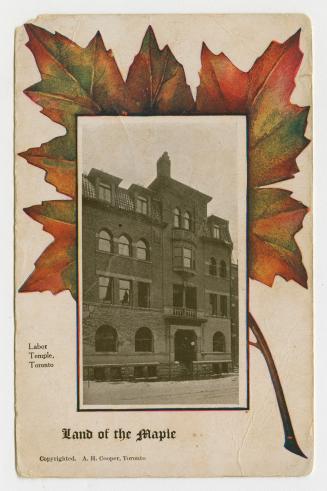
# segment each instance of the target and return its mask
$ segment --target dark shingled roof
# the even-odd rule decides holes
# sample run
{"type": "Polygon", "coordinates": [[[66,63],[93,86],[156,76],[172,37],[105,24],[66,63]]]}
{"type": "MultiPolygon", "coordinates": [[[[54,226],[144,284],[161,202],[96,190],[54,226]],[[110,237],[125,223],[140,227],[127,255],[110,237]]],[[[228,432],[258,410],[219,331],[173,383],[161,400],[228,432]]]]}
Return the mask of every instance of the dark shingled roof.
{"type": "Polygon", "coordinates": [[[88,198],[96,198],[95,190],[94,186],[89,180],[86,175],[83,175],[82,178],[82,195],[88,198]]]}

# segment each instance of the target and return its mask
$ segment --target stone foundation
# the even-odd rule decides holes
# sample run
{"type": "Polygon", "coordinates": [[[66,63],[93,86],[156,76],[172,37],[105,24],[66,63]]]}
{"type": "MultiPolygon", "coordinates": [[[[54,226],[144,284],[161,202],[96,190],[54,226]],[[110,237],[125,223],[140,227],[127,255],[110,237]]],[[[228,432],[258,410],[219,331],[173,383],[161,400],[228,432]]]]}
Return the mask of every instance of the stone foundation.
{"type": "Polygon", "coordinates": [[[97,365],[84,367],[83,372],[83,380],[106,381],[112,382],[119,381],[140,381],[175,380],[204,379],[218,377],[225,373],[232,372],[232,362],[217,362],[207,361],[205,362],[193,362],[187,367],[182,363],[176,362],[170,363],[137,363],[124,365],[116,364],[97,365]]]}

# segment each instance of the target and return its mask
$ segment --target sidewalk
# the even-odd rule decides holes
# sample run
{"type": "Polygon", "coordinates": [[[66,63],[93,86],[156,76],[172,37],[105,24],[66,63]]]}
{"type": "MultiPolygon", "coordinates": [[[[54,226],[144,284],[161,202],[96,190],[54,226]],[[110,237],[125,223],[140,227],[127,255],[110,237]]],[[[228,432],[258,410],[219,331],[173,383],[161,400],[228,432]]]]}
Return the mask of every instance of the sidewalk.
{"type": "Polygon", "coordinates": [[[144,382],[84,382],[83,388],[84,392],[84,404],[112,404],[131,405],[146,404],[152,405],[187,404],[238,404],[238,378],[237,374],[231,374],[220,378],[214,379],[198,380],[176,381],[144,382]]]}

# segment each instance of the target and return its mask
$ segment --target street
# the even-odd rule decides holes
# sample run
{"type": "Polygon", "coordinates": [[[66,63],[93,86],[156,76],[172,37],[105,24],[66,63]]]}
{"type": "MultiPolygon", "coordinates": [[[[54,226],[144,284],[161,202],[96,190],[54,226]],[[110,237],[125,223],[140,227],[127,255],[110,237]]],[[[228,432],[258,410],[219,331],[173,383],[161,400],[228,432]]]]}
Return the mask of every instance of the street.
{"type": "Polygon", "coordinates": [[[84,404],[121,405],[136,405],[141,404],[152,405],[165,405],[188,404],[192,405],[211,404],[238,404],[238,374],[231,374],[215,379],[176,381],[142,382],[104,382],[86,381],[83,386],[84,396],[84,404]]]}

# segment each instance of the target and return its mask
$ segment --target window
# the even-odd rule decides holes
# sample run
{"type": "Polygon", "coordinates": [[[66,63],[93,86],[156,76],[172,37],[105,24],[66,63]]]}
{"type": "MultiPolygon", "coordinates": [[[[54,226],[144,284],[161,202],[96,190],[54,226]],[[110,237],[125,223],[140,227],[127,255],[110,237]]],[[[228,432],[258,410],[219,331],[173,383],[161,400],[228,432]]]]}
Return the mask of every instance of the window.
{"type": "Polygon", "coordinates": [[[131,305],[131,282],[128,280],[124,280],[120,279],[119,282],[119,302],[123,305],[131,305]]]}
{"type": "Polygon", "coordinates": [[[215,258],[212,257],[210,260],[209,265],[209,274],[215,276],[217,275],[217,266],[215,258]]]}
{"type": "Polygon", "coordinates": [[[112,238],[111,234],[107,231],[105,230],[101,230],[98,235],[98,250],[106,252],[112,252],[112,238]]]}
{"type": "Polygon", "coordinates": [[[174,227],[176,228],[180,228],[181,226],[181,213],[179,209],[180,208],[175,208],[173,213],[174,215],[174,227]]]}
{"type": "Polygon", "coordinates": [[[223,295],[221,295],[220,298],[220,312],[222,316],[226,317],[227,315],[227,296],[223,295]]]}
{"type": "Polygon", "coordinates": [[[157,368],[155,365],[151,365],[145,366],[139,365],[141,366],[135,366],[134,369],[134,375],[135,379],[154,378],[158,377],[157,376],[157,368]]]}
{"type": "Polygon", "coordinates": [[[186,211],[183,216],[184,222],[184,229],[186,230],[190,230],[191,226],[191,220],[189,212],[186,211]]]}
{"type": "Polygon", "coordinates": [[[183,307],[183,302],[184,304],[183,297],[183,292],[184,290],[183,285],[174,284],[173,287],[173,306],[176,307],[183,307]]]}
{"type": "Polygon", "coordinates": [[[144,260],[148,260],[149,258],[149,249],[145,241],[143,240],[139,240],[136,245],[136,255],[137,259],[144,260]]]}
{"type": "Polygon", "coordinates": [[[152,352],[153,350],[153,337],[151,331],[146,327],[142,327],[137,330],[135,337],[135,351],[138,352],[152,352]]]}
{"type": "Polygon", "coordinates": [[[122,378],[122,371],[120,366],[113,366],[115,367],[110,367],[110,380],[121,380],[122,378]]]}
{"type": "Polygon", "coordinates": [[[186,308],[195,310],[197,307],[197,291],[196,287],[190,287],[188,285],[185,289],[185,304],[186,308]]]}
{"type": "Polygon", "coordinates": [[[211,315],[216,316],[218,315],[218,295],[216,294],[210,293],[209,295],[210,313],[211,315]]]}
{"type": "Polygon", "coordinates": [[[181,247],[175,247],[174,250],[174,266],[178,267],[182,267],[183,265],[183,248],[181,247]]]}
{"type": "Polygon", "coordinates": [[[148,375],[150,378],[155,377],[157,377],[157,367],[154,365],[150,365],[146,368],[148,368],[148,375]]]}
{"type": "Polygon", "coordinates": [[[98,328],[95,335],[95,352],[117,352],[117,332],[113,327],[104,325],[98,328]]]}
{"type": "Polygon", "coordinates": [[[120,255],[126,256],[130,256],[131,254],[131,248],[129,239],[124,235],[122,235],[119,239],[118,247],[118,251],[120,255]]]}
{"type": "Polygon", "coordinates": [[[109,185],[103,184],[99,184],[99,199],[104,201],[111,202],[112,196],[111,190],[111,186],[109,185]]]}
{"type": "Polygon", "coordinates": [[[192,249],[184,247],[175,247],[174,250],[174,266],[177,267],[181,267],[191,269],[191,268],[195,269],[195,262],[193,258],[193,256],[192,249]]]}
{"type": "Polygon", "coordinates": [[[186,268],[191,268],[192,266],[192,250],[188,248],[183,248],[183,266],[186,268]]]}
{"type": "Polygon", "coordinates": [[[94,367],[94,379],[97,381],[104,381],[105,379],[105,368],[103,367],[94,367]]]}
{"type": "Polygon", "coordinates": [[[213,228],[213,237],[217,239],[220,239],[221,237],[220,231],[220,227],[218,225],[214,225],[213,228]]]}
{"type": "Polygon", "coordinates": [[[226,346],[225,337],[223,333],[219,331],[218,331],[214,334],[213,339],[213,351],[216,352],[225,352],[226,350],[226,346]]]}
{"type": "Polygon", "coordinates": [[[135,366],[134,369],[134,378],[136,379],[145,378],[145,367],[141,365],[142,366],[135,366]]]}
{"type": "Polygon", "coordinates": [[[146,215],[148,214],[148,202],[146,198],[139,196],[138,195],[136,202],[136,211],[139,213],[146,215]]]}
{"type": "Polygon", "coordinates": [[[226,278],[227,274],[227,271],[226,262],[222,260],[221,262],[220,260],[220,264],[219,271],[220,277],[225,278],[226,278]]]}
{"type": "Polygon", "coordinates": [[[138,305],[139,307],[148,308],[150,307],[150,284],[148,283],[142,282],[138,282],[138,305]]]}
{"type": "Polygon", "coordinates": [[[187,309],[191,309],[196,310],[197,306],[197,291],[196,287],[192,287],[188,286],[184,287],[183,285],[173,284],[173,307],[186,307],[187,309]]]}
{"type": "Polygon", "coordinates": [[[106,277],[100,276],[99,279],[99,299],[113,303],[113,278],[106,277]]]}

